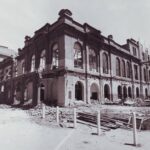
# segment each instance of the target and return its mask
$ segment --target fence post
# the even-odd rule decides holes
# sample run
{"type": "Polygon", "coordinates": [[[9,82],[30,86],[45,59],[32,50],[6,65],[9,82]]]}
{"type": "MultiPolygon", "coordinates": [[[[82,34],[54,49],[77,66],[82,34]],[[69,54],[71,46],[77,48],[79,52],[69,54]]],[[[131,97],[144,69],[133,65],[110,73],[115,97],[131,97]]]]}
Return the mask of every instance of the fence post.
{"type": "Polygon", "coordinates": [[[74,128],[78,127],[77,126],[77,117],[76,112],[76,108],[74,108],[74,117],[73,115],[74,121],[74,128]]]}
{"type": "Polygon", "coordinates": [[[97,135],[100,135],[101,134],[101,130],[100,117],[100,109],[97,113],[97,135]]]}
{"type": "Polygon", "coordinates": [[[45,116],[45,105],[46,104],[42,103],[42,117],[44,120],[45,116]]]}
{"type": "Polygon", "coordinates": [[[59,125],[59,107],[57,105],[56,110],[56,121],[59,125]]]}
{"type": "Polygon", "coordinates": [[[133,123],[133,145],[136,146],[137,146],[137,130],[136,126],[137,128],[136,117],[136,113],[134,112],[132,113],[133,117],[133,121],[132,119],[133,123]]]}

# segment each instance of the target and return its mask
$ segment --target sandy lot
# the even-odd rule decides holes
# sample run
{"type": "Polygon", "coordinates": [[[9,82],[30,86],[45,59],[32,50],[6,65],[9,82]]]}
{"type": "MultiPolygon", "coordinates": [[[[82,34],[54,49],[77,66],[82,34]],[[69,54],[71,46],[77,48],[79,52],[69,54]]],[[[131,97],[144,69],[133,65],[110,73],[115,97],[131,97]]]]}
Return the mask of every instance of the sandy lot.
{"type": "MultiPolygon", "coordinates": [[[[32,117],[25,111],[17,109],[7,108],[0,108],[0,140],[1,150],[42,150],[40,149],[47,150],[103,150],[107,150],[111,149],[120,150],[136,150],[134,149],[143,150],[150,150],[150,131],[144,131],[138,132],[138,139],[140,147],[130,146],[133,142],[132,131],[127,130],[123,129],[118,129],[104,132],[99,136],[95,135],[97,130],[93,127],[80,124],[78,124],[77,129],[62,128],[62,127],[48,125],[42,124],[42,118],[40,124],[34,121],[32,117]]],[[[133,109],[130,107],[114,107],[109,108],[109,106],[104,106],[103,109],[109,109],[111,111],[130,111],[133,109]]],[[[143,108],[140,109],[143,110],[143,108]]],[[[149,107],[148,110],[149,112],[149,107]]]]}
{"type": "Polygon", "coordinates": [[[96,129],[85,126],[80,126],[79,124],[79,126],[73,134],[62,147],[61,150],[102,150],[107,150],[111,149],[120,150],[136,150],[134,149],[143,150],[149,150],[150,144],[149,139],[150,141],[150,132],[139,132],[138,135],[138,139],[140,146],[141,147],[136,147],[132,146],[133,142],[132,135],[132,131],[129,131],[121,129],[112,130],[104,133],[103,132],[101,136],[93,135],[93,133],[96,133],[96,129]]]}
{"type": "Polygon", "coordinates": [[[62,141],[65,136],[71,132],[72,131],[68,129],[68,130],[60,128],[52,128],[45,126],[41,126],[37,124],[30,120],[30,118],[24,111],[20,110],[4,109],[0,109],[0,149],[3,150],[42,150],[40,149],[47,150],[51,150],[49,149],[55,150],[56,146],[62,141]]]}

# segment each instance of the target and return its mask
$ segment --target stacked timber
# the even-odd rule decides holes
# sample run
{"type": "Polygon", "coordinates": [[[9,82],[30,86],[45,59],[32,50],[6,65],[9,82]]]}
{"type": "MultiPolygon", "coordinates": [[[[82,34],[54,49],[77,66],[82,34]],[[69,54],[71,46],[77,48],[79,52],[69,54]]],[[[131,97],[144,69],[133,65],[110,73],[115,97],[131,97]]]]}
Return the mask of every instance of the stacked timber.
{"type": "MultiPolygon", "coordinates": [[[[101,126],[111,129],[116,129],[120,127],[120,124],[117,124],[115,120],[112,119],[105,116],[106,117],[103,116],[102,118],[102,115],[100,121],[101,119],[101,126]]],[[[78,113],[78,120],[80,120],[91,123],[96,124],[97,124],[97,114],[85,113],[78,113]]]]}
{"type": "MultiPolygon", "coordinates": [[[[124,128],[129,129],[133,128],[132,121],[132,116],[124,118],[117,116],[110,117],[110,116],[102,114],[100,119],[101,123],[101,126],[111,129],[116,129],[121,127],[124,128]]],[[[137,125],[137,129],[140,130],[150,130],[150,116],[137,116],[136,119],[137,125]]],[[[97,123],[97,114],[84,112],[80,113],[82,112],[78,113],[78,120],[80,120],[91,123],[96,125],[97,123]]]]}

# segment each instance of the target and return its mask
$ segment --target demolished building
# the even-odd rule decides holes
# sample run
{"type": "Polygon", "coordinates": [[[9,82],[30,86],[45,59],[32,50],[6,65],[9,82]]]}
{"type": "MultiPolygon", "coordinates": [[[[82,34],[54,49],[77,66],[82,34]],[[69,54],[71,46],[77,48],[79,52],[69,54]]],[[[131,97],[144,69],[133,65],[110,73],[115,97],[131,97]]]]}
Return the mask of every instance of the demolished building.
{"type": "Polygon", "coordinates": [[[7,59],[0,63],[1,78],[0,79],[0,97],[1,103],[13,104],[17,100],[22,106],[27,103],[33,105],[37,105],[40,101],[44,101],[49,104],[62,106],[66,106],[78,101],[82,101],[85,103],[90,103],[93,101],[97,101],[102,102],[106,99],[114,102],[118,99],[124,100],[128,97],[132,99],[138,98],[147,99],[150,95],[150,67],[148,61],[150,61],[150,57],[147,51],[145,53],[141,44],[133,39],[127,39],[126,44],[121,45],[115,42],[112,35],[105,37],[100,30],[96,29],[88,24],[87,23],[81,24],[72,18],[72,13],[69,9],[64,9],[59,12],[59,17],[57,21],[52,24],[48,23],[38,30],[35,33],[33,37],[26,36],[24,46],[22,49],[18,49],[18,55],[15,59],[7,59]],[[8,66],[11,66],[11,76],[6,77],[5,71],[8,66]]]}

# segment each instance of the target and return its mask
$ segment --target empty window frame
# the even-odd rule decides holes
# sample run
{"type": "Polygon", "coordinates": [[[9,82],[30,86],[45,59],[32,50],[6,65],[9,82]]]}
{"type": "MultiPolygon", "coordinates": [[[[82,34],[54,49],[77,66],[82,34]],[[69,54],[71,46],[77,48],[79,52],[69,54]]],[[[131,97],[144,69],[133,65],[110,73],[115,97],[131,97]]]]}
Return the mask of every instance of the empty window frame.
{"type": "Polygon", "coordinates": [[[52,47],[52,69],[54,69],[58,68],[59,64],[59,50],[58,45],[56,42],[52,47]]]}
{"type": "Polygon", "coordinates": [[[46,65],[46,50],[43,50],[41,53],[40,58],[39,71],[43,71],[41,70],[45,69],[46,65]]]}
{"type": "Polygon", "coordinates": [[[109,70],[108,56],[106,53],[103,53],[103,57],[102,55],[103,61],[103,73],[108,74],[109,70]]]}
{"type": "Polygon", "coordinates": [[[118,58],[116,58],[116,74],[117,76],[121,76],[121,70],[120,59],[118,58]]]}
{"type": "Polygon", "coordinates": [[[80,45],[77,41],[74,45],[74,67],[77,68],[83,68],[83,53],[82,49],[81,44],[80,45]]]}
{"type": "Polygon", "coordinates": [[[31,60],[31,72],[35,71],[35,55],[32,55],[31,60]]]}
{"type": "Polygon", "coordinates": [[[89,67],[90,71],[94,71],[94,72],[98,71],[98,60],[95,50],[91,49],[89,51],[89,67]]]}
{"type": "Polygon", "coordinates": [[[126,67],[125,62],[126,61],[122,60],[122,76],[125,77],[126,77],[126,67]]]}
{"type": "Polygon", "coordinates": [[[138,80],[138,66],[136,65],[134,65],[134,74],[135,80],[138,80]]]}

